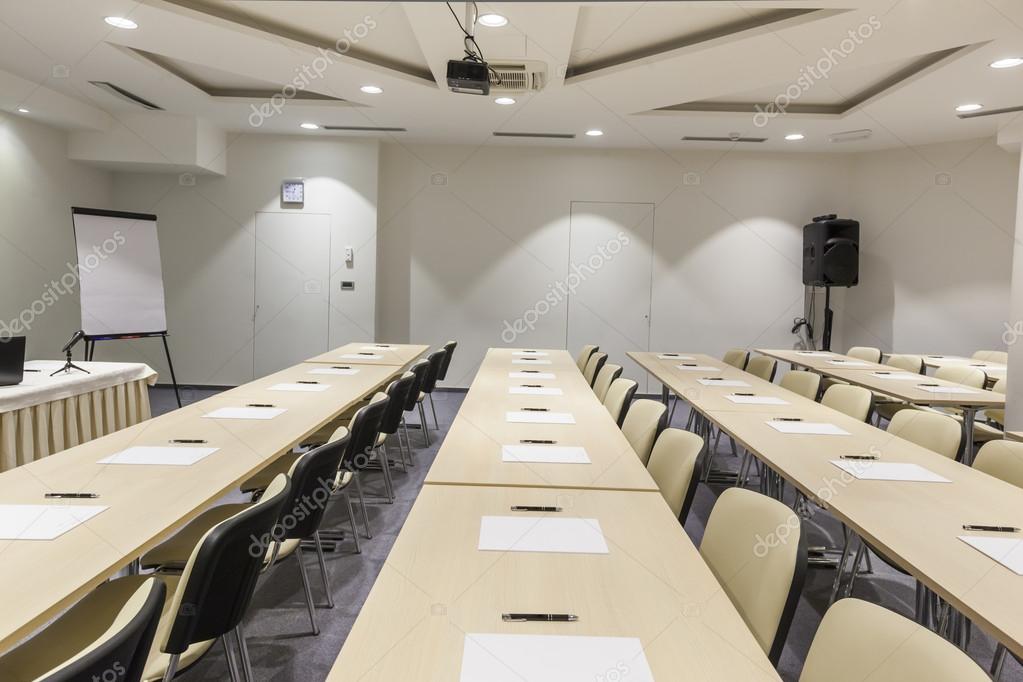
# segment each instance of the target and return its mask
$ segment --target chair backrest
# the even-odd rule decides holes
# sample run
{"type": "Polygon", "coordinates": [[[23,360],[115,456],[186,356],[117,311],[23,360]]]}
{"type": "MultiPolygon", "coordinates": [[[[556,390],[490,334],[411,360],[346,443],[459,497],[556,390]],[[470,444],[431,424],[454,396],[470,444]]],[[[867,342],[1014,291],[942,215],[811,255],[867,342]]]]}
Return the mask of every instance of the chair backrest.
{"type": "Polygon", "coordinates": [[[447,354],[444,349],[439,349],[429,354],[427,358],[428,363],[428,367],[421,385],[420,391],[428,394],[433,392],[436,386],[441,368],[447,354]]]}
{"type": "Polygon", "coordinates": [[[810,400],[816,400],[820,388],[821,378],[819,374],[813,372],[802,370],[791,370],[784,375],[780,382],[780,386],[810,400]]]}
{"type": "Polygon", "coordinates": [[[383,414],[379,430],[382,433],[390,435],[396,433],[399,427],[409,396],[416,381],[416,375],[411,372],[407,371],[397,379],[391,382],[385,391],[389,398],[387,407],[383,414]]]}
{"type": "Polygon", "coordinates": [[[871,413],[873,397],[872,392],[863,387],[844,384],[836,384],[829,387],[825,392],[821,400],[821,404],[844,413],[860,421],[867,421],[871,413]]]}
{"type": "Polygon", "coordinates": [[[937,369],[933,374],[936,378],[960,384],[974,388],[983,388],[987,381],[987,374],[978,368],[966,366],[946,366],[937,369]]]}
{"type": "Polygon", "coordinates": [[[366,467],[370,459],[370,454],[375,447],[377,438],[380,432],[380,425],[390,399],[386,393],[377,392],[366,405],[357,410],[350,421],[348,429],[351,434],[340,466],[347,469],[361,469],[366,467]]]}
{"type": "Polygon", "coordinates": [[[305,453],[294,462],[289,473],[292,486],[291,499],[284,504],[281,522],[278,526],[276,540],[280,541],[292,539],[299,540],[311,537],[319,528],[331,497],[333,483],[348,445],[351,433],[339,428],[330,441],[305,453]]]}
{"type": "Polygon", "coordinates": [[[882,353],[881,348],[858,346],[850,348],[846,354],[850,357],[869,362],[876,363],[881,363],[882,353]]]}
{"type": "Polygon", "coordinates": [[[922,374],[925,368],[923,358],[918,355],[895,354],[888,357],[884,364],[906,371],[914,373],[922,374]]]}
{"type": "Polygon", "coordinates": [[[633,402],[629,407],[621,426],[623,433],[644,466],[648,463],[654,444],[659,434],[667,426],[667,408],[662,402],[646,399],[641,399],[633,402]]]}
{"type": "Polygon", "coordinates": [[[452,340],[445,343],[443,347],[445,352],[445,356],[439,370],[437,380],[442,381],[446,379],[447,374],[453,355],[454,351],[457,346],[457,342],[452,340]]]}
{"type": "Polygon", "coordinates": [[[284,504],[291,498],[291,484],[287,476],[279,474],[270,484],[257,502],[211,528],[197,544],[186,564],[168,610],[170,618],[163,620],[159,627],[157,641],[162,651],[169,654],[182,654],[191,644],[215,639],[233,630],[242,620],[250,602],[263,564],[266,549],[273,541],[284,504]]]}
{"type": "Polygon", "coordinates": [[[788,506],[772,498],[743,488],[729,488],[720,495],[710,514],[699,551],[773,664],[779,660],[804,581],[807,562],[807,543],[801,520],[788,506]]]}
{"type": "Polygon", "coordinates": [[[732,349],[725,352],[722,361],[739,369],[745,370],[750,356],[749,352],[744,349],[732,349]]]}
{"type": "Polygon", "coordinates": [[[704,446],[704,439],[692,432],[673,428],[668,428],[661,432],[654,445],[648,463],[648,470],[665,500],[676,516],[684,524],[700,479],[698,460],[704,446]]]}
{"type": "Polygon", "coordinates": [[[624,378],[617,378],[611,384],[602,403],[620,428],[621,427],[638,386],[637,382],[624,378]]]}
{"type": "Polygon", "coordinates": [[[765,356],[757,356],[752,358],[747,362],[746,371],[755,376],[769,382],[773,382],[776,373],[777,363],[775,359],[765,356]]]}
{"type": "Polygon", "coordinates": [[[937,634],[902,616],[877,605],[848,597],[837,602],[828,609],[814,637],[799,679],[800,682],[902,682],[909,680],[926,680],[930,682],[990,682],[990,677],[963,651],[937,634]]]}
{"type": "Polygon", "coordinates": [[[1008,364],[1008,353],[1004,351],[982,350],[980,351],[976,351],[972,356],[972,358],[980,361],[1004,364],[1008,364]]]}
{"type": "Polygon", "coordinates": [[[613,381],[619,378],[623,372],[623,367],[619,365],[609,363],[605,363],[598,373],[593,385],[593,390],[598,400],[603,401],[613,381]]]}
{"type": "MultiPolygon", "coordinates": [[[[42,675],[31,677],[39,682],[73,682],[108,679],[113,671],[119,674],[116,678],[119,682],[137,682],[141,679],[154,638],[166,595],[166,583],[156,578],[149,578],[135,589],[127,599],[122,601],[124,593],[116,589],[99,589],[88,595],[51,625],[59,627],[65,636],[59,643],[65,651],[75,651],[74,655],[42,675]],[[99,637],[90,641],[68,641],[79,633],[91,637],[101,622],[106,628],[99,637]],[[83,620],[88,621],[90,628],[75,627],[83,620]]],[[[19,653],[17,649],[0,661],[0,677],[8,679],[5,675],[18,668],[19,653]]],[[[37,655],[29,642],[23,653],[37,655]]],[[[34,660],[25,663],[38,665],[42,662],[34,660]]],[[[45,652],[55,656],[62,652],[45,652]]],[[[10,679],[21,679],[15,675],[10,679]]]]}
{"type": "Polygon", "coordinates": [[[404,405],[404,411],[408,412],[415,409],[417,404],[417,399],[426,378],[426,375],[429,370],[430,365],[429,361],[425,359],[421,359],[409,366],[408,371],[415,375],[415,380],[410,390],[410,394],[404,405]]]}
{"type": "Polygon", "coordinates": [[[583,372],[584,377],[592,388],[597,375],[605,363],[608,357],[606,353],[595,352],[591,355],[583,372]]]}
{"type": "Polygon", "coordinates": [[[902,409],[893,416],[887,428],[888,433],[909,441],[949,458],[955,459],[962,439],[962,428],[959,422],[950,416],[940,413],[914,409],[902,409]]]}
{"type": "Polygon", "coordinates": [[[585,370],[586,365],[589,360],[591,355],[599,350],[599,345],[584,345],[577,356],[576,361],[578,367],[581,372],[585,370]]]}
{"type": "Polygon", "coordinates": [[[990,390],[994,392],[999,393],[1005,395],[1007,387],[1007,379],[1003,377],[997,380],[994,384],[990,390]]]}
{"type": "Polygon", "coordinates": [[[982,446],[978,452],[974,461],[973,468],[1023,489],[1023,443],[1005,440],[992,440],[982,446]]]}

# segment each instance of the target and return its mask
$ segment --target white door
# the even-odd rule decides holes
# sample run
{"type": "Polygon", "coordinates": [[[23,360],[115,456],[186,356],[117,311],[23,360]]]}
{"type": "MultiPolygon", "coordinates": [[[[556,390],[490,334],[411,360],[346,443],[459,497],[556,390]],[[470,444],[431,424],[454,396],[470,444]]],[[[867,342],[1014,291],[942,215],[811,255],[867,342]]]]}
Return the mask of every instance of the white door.
{"type": "Polygon", "coordinates": [[[330,242],[330,215],[269,212],[256,213],[254,352],[254,375],[258,378],[305,360],[328,350],[330,242]]]}
{"type": "Polygon", "coordinates": [[[624,366],[623,376],[637,381],[639,393],[647,393],[647,373],[624,354],[628,351],[649,351],[652,278],[652,249],[654,225],[654,203],[572,202],[570,218],[570,259],[567,285],[570,291],[568,308],[567,343],[569,350],[576,351],[585,344],[598,344],[602,352],[608,353],[608,362],[624,366]]]}

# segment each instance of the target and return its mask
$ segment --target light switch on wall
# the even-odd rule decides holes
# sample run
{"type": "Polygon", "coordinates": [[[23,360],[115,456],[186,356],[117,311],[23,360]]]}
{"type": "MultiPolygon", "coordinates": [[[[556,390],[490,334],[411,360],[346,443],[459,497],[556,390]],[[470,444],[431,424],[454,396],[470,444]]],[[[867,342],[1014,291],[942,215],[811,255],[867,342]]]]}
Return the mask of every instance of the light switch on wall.
{"type": "Polygon", "coordinates": [[[354,258],[354,252],[352,246],[345,246],[345,262],[349,265],[353,264],[354,258]]]}

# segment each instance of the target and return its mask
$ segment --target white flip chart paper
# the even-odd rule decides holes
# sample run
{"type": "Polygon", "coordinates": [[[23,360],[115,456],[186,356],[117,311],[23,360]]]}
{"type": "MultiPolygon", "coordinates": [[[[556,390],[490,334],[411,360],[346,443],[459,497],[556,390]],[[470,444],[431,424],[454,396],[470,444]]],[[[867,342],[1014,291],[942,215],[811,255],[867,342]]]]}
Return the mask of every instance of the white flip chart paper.
{"type": "Polygon", "coordinates": [[[747,396],[731,394],[724,397],[733,403],[740,404],[769,405],[786,405],[791,404],[780,398],[772,396],[747,396]]]}
{"type": "Polygon", "coordinates": [[[590,682],[613,679],[625,682],[655,682],[639,638],[553,635],[470,634],[465,635],[460,682],[590,682]]]}
{"type": "Polygon", "coordinates": [[[204,415],[205,418],[220,419],[263,420],[269,420],[274,418],[287,411],[283,408],[249,407],[223,407],[204,415]]]}
{"type": "Polygon", "coordinates": [[[508,377],[514,379],[554,379],[556,378],[555,374],[547,372],[526,372],[518,371],[516,372],[509,372],[508,377]]]}
{"type": "Polygon", "coordinates": [[[328,390],[330,386],[326,384],[281,383],[272,386],[267,389],[273,391],[296,392],[320,392],[328,390]]]}
{"type": "Polygon", "coordinates": [[[540,463],[590,464],[591,461],[584,447],[574,446],[528,445],[503,445],[502,450],[502,458],[504,462],[540,463]]]}
{"type": "Polygon", "coordinates": [[[324,367],[322,368],[315,368],[309,371],[308,374],[323,375],[331,375],[348,376],[357,374],[360,370],[356,368],[328,367],[324,367]]]}
{"type": "Polygon", "coordinates": [[[1004,566],[1018,575],[1023,575],[1023,539],[1003,537],[977,536],[957,536],[961,540],[1004,566]]]}
{"type": "Polygon", "coordinates": [[[834,424],[824,423],[805,422],[801,421],[795,422],[791,421],[769,420],[767,424],[781,433],[792,434],[819,435],[850,435],[849,433],[834,424]]]}
{"type": "Polygon", "coordinates": [[[557,387],[516,386],[512,386],[508,390],[509,394],[520,395],[533,395],[556,396],[564,395],[562,389],[557,387]]]}
{"type": "Polygon", "coordinates": [[[609,551],[598,520],[591,518],[569,518],[526,516],[482,516],[478,549],[484,551],[546,552],[557,553],[607,554],[609,551]]]}
{"type": "Polygon", "coordinates": [[[951,481],[925,468],[913,463],[882,462],[865,460],[832,460],[832,464],[860,480],[949,483],[951,481]]]}
{"type": "Polygon", "coordinates": [[[79,506],[65,505],[0,505],[0,540],[53,540],[106,510],[108,506],[88,505],[79,506]]]}
{"type": "Polygon", "coordinates": [[[220,448],[212,447],[181,447],[159,446],[135,446],[101,459],[98,463],[105,464],[190,466],[216,452],[220,448]]]}
{"type": "Polygon", "coordinates": [[[510,411],[506,413],[506,420],[510,423],[560,424],[576,424],[574,417],[571,413],[531,411],[510,411]]]}

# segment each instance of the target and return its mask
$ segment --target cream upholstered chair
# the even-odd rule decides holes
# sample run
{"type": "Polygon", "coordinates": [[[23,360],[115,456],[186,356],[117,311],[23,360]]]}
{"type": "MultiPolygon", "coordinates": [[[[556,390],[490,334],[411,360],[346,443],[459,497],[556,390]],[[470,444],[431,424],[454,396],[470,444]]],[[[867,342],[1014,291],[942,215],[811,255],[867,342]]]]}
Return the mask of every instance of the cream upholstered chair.
{"type": "Polygon", "coordinates": [[[937,412],[915,409],[901,410],[892,419],[887,428],[888,433],[907,440],[951,459],[955,459],[962,441],[962,426],[954,418],[937,412]]]}
{"type": "Polygon", "coordinates": [[[595,352],[590,357],[583,372],[584,377],[591,387],[594,385],[597,375],[607,360],[607,354],[599,352],[595,352]]]}
{"type": "Polygon", "coordinates": [[[749,352],[744,349],[731,349],[726,352],[723,357],[723,362],[738,368],[738,369],[745,370],[750,357],[749,352]]]}
{"type": "Polygon", "coordinates": [[[773,382],[777,368],[777,360],[766,356],[757,356],[750,359],[746,366],[746,371],[755,376],[769,382],[773,382]]]}
{"type": "Polygon", "coordinates": [[[844,413],[860,421],[867,421],[870,415],[873,401],[873,394],[868,390],[862,387],[844,384],[837,384],[828,388],[821,400],[821,404],[844,413]]]}
{"type": "Polygon", "coordinates": [[[654,445],[647,465],[649,473],[657,484],[662,495],[680,522],[684,524],[696,490],[699,477],[698,458],[704,447],[704,440],[694,433],[680,429],[668,428],[661,432],[654,445]]]}
{"type": "Polygon", "coordinates": [[[987,442],[978,452],[974,461],[973,468],[1023,489],[1023,443],[1005,440],[987,442]]]}
{"type": "Polygon", "coordinates": [[[850,348],[845,355],[861,360],[874,363],[881,363],[882,352],[879,348],[859,346],[855,346],[850,348]]]}
{"type": "Polygon", "coordinates": [[[584,371],[586,365],[589,360],[591,355],[599,350],[599,346],[595,345],[584,345],[577,356],[576,361],[578,367],[580,371],[584,371]]]}
{"type": "Polygon", "coordinates": [[[982,350],[980,351],[976,351],[972,356],[973,359],[985,362],[990,362],[1004,364],[1008,364],[1008,353],[1005,351],[1000,351],[982,350]]]}
{"type": "MultiPolygon", "coordinates": [[[[883,363],[899,370],[916,374],[923,374],[925,369],[923,358],[918,355],[895,354],[891,356],[883,363]]],[[[879,419],[891,420],[894,415],[901,410],[914,407],[909,404],[893,400],[889,397],[881,394],[875,394],[875,410],[879,419]]]]}
{"type": "Polygon", "coordinates": [[[709,517],[699,551],[772,663],[778,664],[804,581],[807,561],[807,542],[800,518],[793,510],[777,500],[743,488],[728,488],[718,499],[709,517]]]}
{"type": "Polygon", "coordinates": [[[827,612],[813,640],[798,682],[906,682],[912,680],[926,680],[930,682],[989,682],[988,676],[968,655],[940,636],[904,617],[879,606],[857,599],[844,599],[835,603],[827,612]]]}
{"type": "Polygon", "coordinates": [[[618,378],[612,382],[605,396],[603,404],[619,427],[621,426],[633,397],[637,389],[637,382],[623,378],[618,378]]]}
{"type": "Polygon", "coordinates": [[[986,374],[979,368],[967,366],[947,366],[936,369],[934,374],[935,378],[962,384],[968,387],[983,389],[987,380],[986,374]]]}
{"type": "Polygon", "coordinates": [[[920,355],[893,354],[883,363],[901,370],[913,373],[922,374],[925,368],[923,359],[920,355]]]}
{"type": "Polygon", "coordinates": [[[605,363],[597,375],[593,385],[593,390],[598,400],[602,402],[606,396],[607,392],[613,381],[617,379],[621,376],[623,369],[621,365],[605,363]]]}
{"type": "Polygon", "coordinates": [[[667,419],[667,408],[662,402],[646,399],[634,401],[629,407],[621,426],[622,431],[640,460],[645,466],[648,462],[655,442],[660,432],[665,428],[667,419]]]}
{"type": "Polygon", "coordinates": [[[803,370],[792,370],[784,374],[780,382],[780,386],[810,400],[816,400],[821,382],[821,376],[816,373],[803,370]]]}
{"type": "MultiPolygon", "coordinates": [[[[1001,426],[1005,424],[1005,409],[987,409],[984,413],[987,420],[1001,426]]],[[[997,380],[990,390],[997,393],[1006,394],[1007,385],[1005,377],[997,380]]]]}

